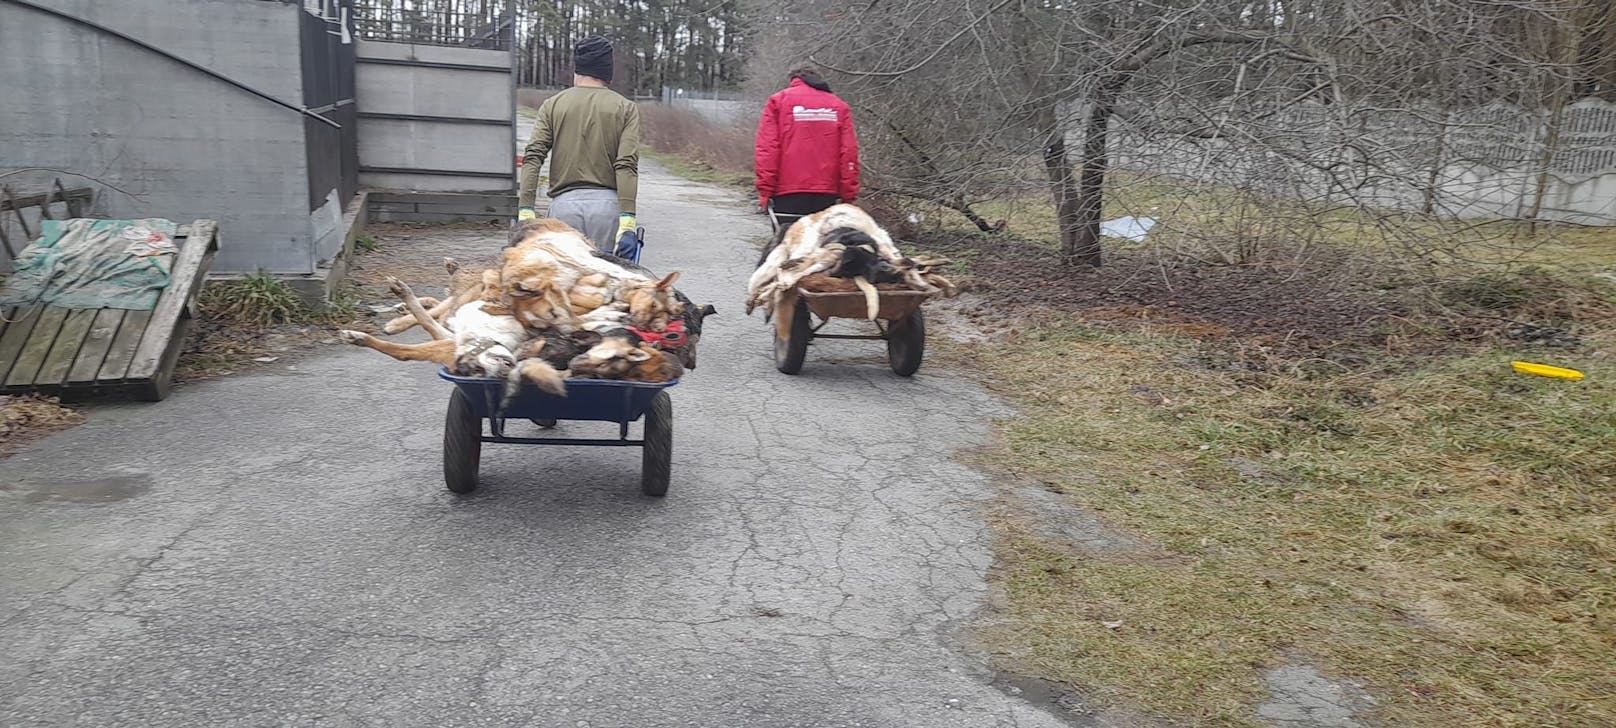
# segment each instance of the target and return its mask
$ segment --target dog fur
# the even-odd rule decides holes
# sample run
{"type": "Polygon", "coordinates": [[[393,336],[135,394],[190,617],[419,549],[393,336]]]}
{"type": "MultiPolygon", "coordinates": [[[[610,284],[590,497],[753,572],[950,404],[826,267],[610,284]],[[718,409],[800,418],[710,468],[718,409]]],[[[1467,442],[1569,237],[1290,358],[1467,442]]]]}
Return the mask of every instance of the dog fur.
{"type": "Polygon", "coordinates": [[[406,307],[434,340],[420,344],[402,344],[386,341],[358,331],[344,330],[337,332],[340,338],[349,343],[368,347],[403,361],[421,360],[439,363],[460,376],[505,377],[518,364],[515,352],[527,337],[525,327],[500,304],[481,297],[461,305],[443,324],[434,319],[405,283],[395,278],[388,278],[390,289],[400,297],[406,307]]]}
{"type": "Polygon", "coordinates": [[[680,377],[684,371],[679,359],[641,341],[639,337],[626,329],[605,332],[600,342],[572,359],[568,367],[574,376],[595,379],[665,382],[680,377]]]}
{"type": "Polygon", "coordinates": [[[932,272],[931,268],[947,261],[927,261],[928,265],[902,255],[888,234],[866,212],[851,204],[838,204],[820,212],[800,218],[781,235],[777,244],[764,255],[748,282],[747,314],[761,306],[769,318],[778,314],[783,305],[795,303],[794,290],[803,279],[818,274],[850,279],[866,296],[867,315],[873,319],[880,308],[876,284],[901,282],[910,290],[953,295],[955,289],[950,282],[932,272]]]}

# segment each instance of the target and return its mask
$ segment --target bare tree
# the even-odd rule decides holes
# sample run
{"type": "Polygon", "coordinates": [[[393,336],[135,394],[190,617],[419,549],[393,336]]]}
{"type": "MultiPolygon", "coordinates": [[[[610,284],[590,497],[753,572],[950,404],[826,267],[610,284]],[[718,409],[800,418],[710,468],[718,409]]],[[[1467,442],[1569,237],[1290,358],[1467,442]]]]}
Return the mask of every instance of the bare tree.
{"type": "Polygon", "coordinates": [[[1062,257],[1070,263],[1098,265],[1102,259],[1100,230],[1112,166],[1289,200],[1292,214],[1323,215],[1335,208],[1534,217],[1543,213],[1549,173],[1565,156],[1561,110],[1579,95],[1609,93],[1613,53],[1611,0],[1090,0],[967,0],[957,3],[886,0],[867,3],[758,3],[757,12],[778,30],[760,37],[754,63],[775,68],[809,58],[829,68],[856,109],[879,122],[864,125],[877,187],[942,203],[987,226],[971,209],[975,201],[1021,194],[1030,167],[1040,170],[1059,224],[1062,257]],[[1451,193],[1465,164],[1504,170],[1496,184],[1522,186],[1519,210],[1478,209],[1451,193]],[[1518,169],[1538,178],[1535,195],[1518,169]]]}

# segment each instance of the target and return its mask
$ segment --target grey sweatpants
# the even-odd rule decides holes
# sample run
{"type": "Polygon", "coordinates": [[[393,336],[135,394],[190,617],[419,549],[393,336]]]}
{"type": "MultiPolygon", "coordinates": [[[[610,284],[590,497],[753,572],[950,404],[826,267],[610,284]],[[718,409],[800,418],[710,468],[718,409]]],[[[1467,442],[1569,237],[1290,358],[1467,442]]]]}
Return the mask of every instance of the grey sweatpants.
{"type": "Polygon", "coordinates": [[[615,248],[619,216],[618,196],[615,190],[592,188],[567,191],[552,199],[550,206],[550,215],[580,231],[595,244],[596,248],[609,253],[615,248]]]}

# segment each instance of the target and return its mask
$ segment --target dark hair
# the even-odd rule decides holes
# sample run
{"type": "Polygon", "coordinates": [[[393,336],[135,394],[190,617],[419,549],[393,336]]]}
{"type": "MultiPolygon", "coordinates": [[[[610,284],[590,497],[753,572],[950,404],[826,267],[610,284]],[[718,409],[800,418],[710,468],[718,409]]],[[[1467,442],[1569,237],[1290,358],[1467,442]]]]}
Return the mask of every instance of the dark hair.
{"type": "Polygon", "coordinates": [[[800,79],[807,85],[813,88],[826,92],[832,91],[829,84],[821,77],[817,69],[807,66],[803,66],[791,71],[789,75],[790,79],[800,79]]]}

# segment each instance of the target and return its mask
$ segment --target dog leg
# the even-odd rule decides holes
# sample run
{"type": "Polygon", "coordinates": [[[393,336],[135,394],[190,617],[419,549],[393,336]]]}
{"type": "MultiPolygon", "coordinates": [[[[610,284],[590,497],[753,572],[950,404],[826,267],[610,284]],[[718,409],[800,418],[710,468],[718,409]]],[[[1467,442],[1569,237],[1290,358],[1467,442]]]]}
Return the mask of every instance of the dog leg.
{"type": "Polygon", "coordinates": [[[455,357],[455,342],[451,339],[436,340],[419,344],[401,344],[379,339],[367,333],[349,330],[340,330],[336,333],[340,339],[348,343],[373,349],[401,361],[430,361],[445,366],[453,366],[455,357]]]}
{"type": "MultiPolygon", "coordinates": [[[[420,304],[426,308],[428,316],[433,319],[441,322],[445,316],[458,307],[456,298],[439,299],[431,297],[419,297],[420,304]]],[[[407,312],[406,306],[402,302],[397,306],[397,310],[406,312],[402,315],[388,321],[383,327],[383,332],[390,335],[401,333],[410,329],[418,324],[418,319],[412,314],[407,312]]]]}
{"type": "Polygon", "coordinates": [[[568,396],[564,382],[567,372],[557,370],[550,364],[540,359],[530,359],[523,361],[507,375],[507,381],[504,394],[507,403],[516,397],[520,392],[521,386],[524,381],[547,393],[560,397],[568,396]]]}
{"type": "Polygon", "coordinates": [[[387,281],[391,292],[400,297],[409,311],[434,340],[452,339],[453,335],[424,309],[409,287],[396,277],[388,277],[387,281]]]}

